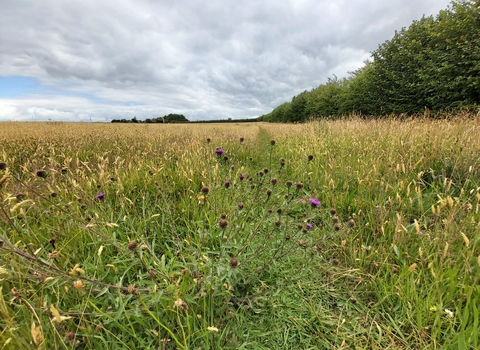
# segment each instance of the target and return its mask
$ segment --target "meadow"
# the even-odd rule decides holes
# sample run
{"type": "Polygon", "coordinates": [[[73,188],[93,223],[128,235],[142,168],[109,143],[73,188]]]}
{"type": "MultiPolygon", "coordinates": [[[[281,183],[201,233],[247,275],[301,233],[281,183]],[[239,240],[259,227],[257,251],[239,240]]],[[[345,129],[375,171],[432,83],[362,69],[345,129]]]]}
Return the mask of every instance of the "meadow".
{"type": "Polygon", "coordinates": [[[480,349],[480,117],[474,114],[441,119],[407,119],[313,121],[302,124],[243,123],[239,124],[179,124],[4,123],[0,124],[0,349],[457,349],[480,349]]]}

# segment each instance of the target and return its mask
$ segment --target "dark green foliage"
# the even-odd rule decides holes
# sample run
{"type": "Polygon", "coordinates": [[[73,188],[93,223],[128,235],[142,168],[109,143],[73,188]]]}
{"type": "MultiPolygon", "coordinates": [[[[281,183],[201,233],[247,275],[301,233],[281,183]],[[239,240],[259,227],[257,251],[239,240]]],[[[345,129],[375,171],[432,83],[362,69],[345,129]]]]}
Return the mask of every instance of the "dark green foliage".
{"type": "Polygon", "coordinates": [[[394,114],[405,114],[410,115],[450,110],[462,108],[475,109],[480,103],[480,1],[468,0],[452,1],[448,9],[441,11],[435,18],[431,16],[415,21],[408,27],[396,32],[393,38],[380,45],[372,54],[373,61],[367,61],[365,66],[351,73],[348,78],[341,79],[333,78],[309,92],[304,92],[294,97],[290,103],[284,103],[259,119],[264,121],[287,122],[299,122],[314,118],[337,118],[352,114],[380,116],[394,114]]]}
{"type": "Polygon", "coordinates": [[[152,118],[148,118],[143,121],[139,121],[136,117],[130,120],[123,119],[119,120],[115,119],[112,120],[112,123],[188,123],[189,121],[184,115],[180,114],[168,114],[167,116],[150,119],[152,118]]]}

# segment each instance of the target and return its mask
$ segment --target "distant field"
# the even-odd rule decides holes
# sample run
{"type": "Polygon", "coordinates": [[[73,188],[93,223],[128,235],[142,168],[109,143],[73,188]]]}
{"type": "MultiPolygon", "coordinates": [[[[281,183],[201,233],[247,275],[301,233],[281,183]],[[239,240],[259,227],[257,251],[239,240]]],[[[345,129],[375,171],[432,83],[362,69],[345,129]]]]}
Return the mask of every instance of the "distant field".
{"type": "Polygon", "coordinates": [[[480,347],[480,118],[474,117],[447,120],[360,120],[318,121],[302,124],[243,123],[239,124],[164,124],[1,123],[0,131],[0,349],[328,349],[438,349],[475,349],[480,347]]]}

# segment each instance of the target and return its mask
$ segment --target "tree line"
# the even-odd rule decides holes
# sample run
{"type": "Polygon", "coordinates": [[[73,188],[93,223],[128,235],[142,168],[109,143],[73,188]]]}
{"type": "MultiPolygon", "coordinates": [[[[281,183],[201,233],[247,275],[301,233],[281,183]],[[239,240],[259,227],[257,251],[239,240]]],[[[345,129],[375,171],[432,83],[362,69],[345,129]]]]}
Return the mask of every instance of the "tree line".
{"type": "Polygon", "coordinates": [[[393,38],[380,45],[372,54],[372,60],[367,61],[364,66],[341,79],[334,77],[310,91],[305,91],[293,97],[291,101],[277,107],[271,112],[258,118],[263,121],[286,122],[299,122],[314,118],[336,118],[353,114],[367,116],[379,116],[397,114],[435,113],[460,109],[476,109],[480,104],[480,0],[461,0],[451,2],[448,8],[441,11],[436,17],[430,16],[415,21],[408,27],[395,32],[393,38]]]}
{"type": "Polygon", "coordinates": [[[144,120],[139,120],[135,117],[129,120],[127,119],[114,119],[110,122],[115,123],[187,123],[190,121],[182,114],[169,114],[162,117],[152,118],[148,118],[144,120]]]}

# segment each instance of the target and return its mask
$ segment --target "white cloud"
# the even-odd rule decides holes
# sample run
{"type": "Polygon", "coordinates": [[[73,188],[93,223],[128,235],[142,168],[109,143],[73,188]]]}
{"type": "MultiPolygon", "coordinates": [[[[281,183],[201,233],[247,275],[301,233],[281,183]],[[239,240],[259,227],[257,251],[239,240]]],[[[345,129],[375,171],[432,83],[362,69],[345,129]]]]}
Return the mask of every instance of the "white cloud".
{"type": "Polygon", "coordinates": [[[191,0],[178,2],[143,0],[81,0],[63,1],[3,0],[0,15],[0,73],[5,76],[19,75],[37,78],[45,89],[19,98],[0,99],[0,120],[23,119],[30,120],[32,111],[40,118],[68,120],[109,120],[113,118],[146,118],[181,112],[191,119],[203,119],[255,117],[263,114],[302,91],[316,87],[334,74],[340,77],[361,66],[370,52],[400,29],[425,14],[435,14],[450,3],[446,0],[392,0],[388,2],[381,0],[336,1],[314,0],[224,2],[217,0],[202,2],[191,0]]]}

